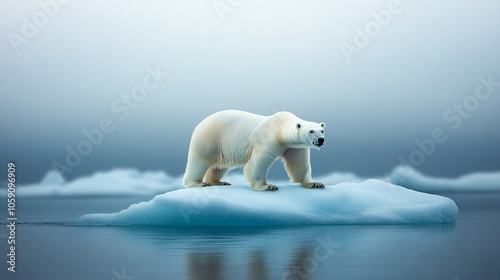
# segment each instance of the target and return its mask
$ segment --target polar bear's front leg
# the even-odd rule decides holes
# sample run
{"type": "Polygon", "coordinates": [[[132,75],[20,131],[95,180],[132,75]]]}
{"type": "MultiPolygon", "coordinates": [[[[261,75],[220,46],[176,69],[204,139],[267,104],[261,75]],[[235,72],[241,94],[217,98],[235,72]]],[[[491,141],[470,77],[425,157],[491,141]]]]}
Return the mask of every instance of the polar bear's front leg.
{"type": "Polygon", "coordinates": [[[259,156],[258,154],[253,154],[250,160],[245,164],[244,171],[245,177],[250,183],[250,188],[255,190],[264,191],[273,191],[278,190],[278,187],[274,185],[268,184],[266,180],[267,178],[269,168],[276,159],[276,157],[269,156],[268,154],[263,153],[263,156],[259,156]]]}
{"type": "Polygon", "coordinates": [[[310,153],[310,148],[295,149],[291,148],[287,150],[282,154],[282,158],[285,164],[285,168],[292,182],[296,183],[300,183],[302,187],[307,188],[324,188],[324,184],[317,182],[313,181],[311,176],[310,153]]]}

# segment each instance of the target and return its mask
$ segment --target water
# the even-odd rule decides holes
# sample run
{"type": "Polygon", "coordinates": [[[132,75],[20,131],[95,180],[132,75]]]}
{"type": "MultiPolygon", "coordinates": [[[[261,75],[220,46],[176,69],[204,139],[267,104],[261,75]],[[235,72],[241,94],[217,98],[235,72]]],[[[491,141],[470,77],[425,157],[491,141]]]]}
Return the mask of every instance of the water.
{"type": "MultiPolygon", "coordinates": [[[[18,204],[18,214],[21,223],[17,228],[17,256],[16,273],[8,272],[5,262],[0,273],[0,279],[113,279],[117,280],[166,279],[500,279],[500,193],[463,194],[444,194],[456,201],[460,209],[456,223],[446,225],[314,226],[292,227],[74,227],[63,224],[86,213],[119,211],[134,202],[147,201],[152,197],[107,199],[101,198],[20,198],[18,204]]],[[[0,248],[5,261],[7,250],[5,225],[0,234],[0,248]]]]}

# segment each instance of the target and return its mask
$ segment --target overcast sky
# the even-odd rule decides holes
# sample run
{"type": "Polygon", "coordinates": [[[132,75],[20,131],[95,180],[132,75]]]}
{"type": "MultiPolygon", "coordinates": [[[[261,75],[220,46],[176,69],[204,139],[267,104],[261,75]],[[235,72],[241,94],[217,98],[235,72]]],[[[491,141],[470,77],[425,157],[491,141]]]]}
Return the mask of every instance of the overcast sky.
{"type": "MultiPolygon", "coordinates": [[[[365,176],[383,175],[405,160],[419,170],[432,175],[455,176],[474,171],[500,170],[500,86],[494,82],[500,82],[500,1],[253,1],[210,1],[72,1],[62,4],[47,0],[39,2],[52,4],[42,8],[38,1],[2,1],[0,11],[0,146],[2,162],[16,161],[21,182],[37,181],[57,162],[72,170],[63,174],[68,179],[118,167],[131,167],[143,170],[163,170],[173,175],[181,175],[185,167],[190,136],[197,123],[210,114],[225,109],[237,109],[267,115],[283,110],[292,112],[302,119],[326,123],[326,142],[321,151],[312,151],[313,176],[335,171],[352,172],[365,176]],[[74,167],[67,165],[68,148],[75,150],[86,137],[82,131],[93,131],[102,125],[108,131],[74,167]],[[434,136],[438,139],[422,149],[414,142],[434,136]],[[148,88],[137,100],[131,99],[131,92],[139,93],[145,82],[148,88]]],[[[285,177],[282,164],[277,162],[272,169],[272,177],[285,177]]]]}

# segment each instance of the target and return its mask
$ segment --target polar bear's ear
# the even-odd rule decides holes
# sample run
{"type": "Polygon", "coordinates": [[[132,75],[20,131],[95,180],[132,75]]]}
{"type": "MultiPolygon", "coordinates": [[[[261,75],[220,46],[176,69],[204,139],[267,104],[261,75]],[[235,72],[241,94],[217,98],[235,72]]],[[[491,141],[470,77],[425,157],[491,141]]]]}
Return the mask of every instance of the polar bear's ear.
{"type": "Polygon", "coordinates": [[[296,126],[297,129],[300,129],[301,128],[301,124],[299,123],[297,123],[296,126]]]}
{"type": "Polygon", "coordinates": [[[321,122],[320,125],[322,128],[325,128],[326,124],[323,122],[321,122]]]}

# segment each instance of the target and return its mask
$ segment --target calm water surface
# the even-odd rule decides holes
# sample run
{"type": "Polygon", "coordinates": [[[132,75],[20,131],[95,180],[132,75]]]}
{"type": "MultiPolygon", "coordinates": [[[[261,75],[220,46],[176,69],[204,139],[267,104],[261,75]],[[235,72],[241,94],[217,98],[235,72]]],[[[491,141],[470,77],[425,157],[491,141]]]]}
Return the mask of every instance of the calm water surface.
{"type": "Polygon", "coordinates": [[[163,279],[445,279],[500,279],[500,193],[483,193],[479,194],[444,194],[456,201],[460,209],[456,223],[446,225],[314,226],[292,227],[187,227],[183,228],[161,227],[74,227],[63,224],[86,213],[119,211],[134,202],[150,200],[150,197],[134,198],[73,198],[57,199],[25,198],[18,201],[18,215],[21,223],[17,228],[17,273],[7,272],[6,256],[7,250],[5,224],[0,232],[0,247],[4,261],[0,273],[0,279],[93,279],[120,280],[163,279]]]}

